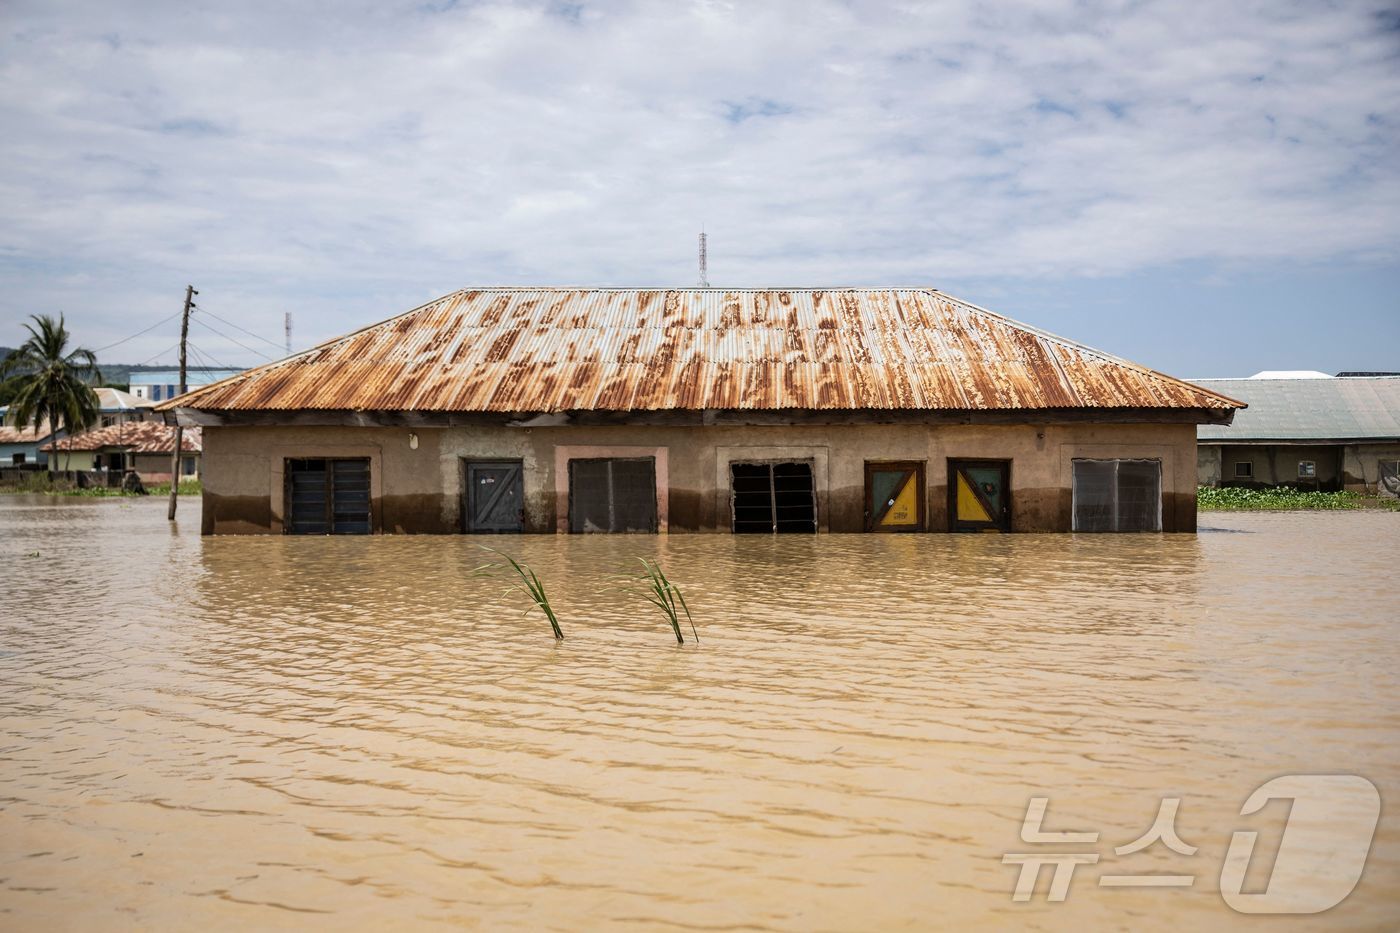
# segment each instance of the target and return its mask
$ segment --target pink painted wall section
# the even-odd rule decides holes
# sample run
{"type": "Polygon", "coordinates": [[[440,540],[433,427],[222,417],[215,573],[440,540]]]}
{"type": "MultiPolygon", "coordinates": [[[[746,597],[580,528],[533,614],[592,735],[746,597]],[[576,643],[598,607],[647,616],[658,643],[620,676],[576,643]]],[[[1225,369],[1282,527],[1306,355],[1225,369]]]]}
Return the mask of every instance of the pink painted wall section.
{"type": "Polygon", "coordinates": [[[655,462],[655,472],[658,533],[668,533],[669,468],[667,447],[621,446],[569,446],[559,445],[554,448],[555,460],[554,464],[556,513],[556,531],[564,535],[569,532],[568,512],[569,494],[569,461],[573,459],[629,458],[652,457],[655,462]]]}

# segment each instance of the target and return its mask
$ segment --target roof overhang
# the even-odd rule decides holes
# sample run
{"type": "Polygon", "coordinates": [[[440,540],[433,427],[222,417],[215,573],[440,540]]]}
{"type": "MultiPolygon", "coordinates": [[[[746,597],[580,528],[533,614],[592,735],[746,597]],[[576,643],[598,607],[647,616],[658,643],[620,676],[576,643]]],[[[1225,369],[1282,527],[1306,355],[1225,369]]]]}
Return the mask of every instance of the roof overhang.
{"type": "Polygon", "coordinates": [[[624,425],[681,426],[913,424],[934,425],[968,424],[1011,425],[1163,423],[1229,425],[1234,417],[1234,409],[1182,408],[1144,408],[948,409],[836,409],[598,411],[493,413],[487,412],[307,410],[208,410],[182,407],[162,412],[166,424],[206,427],[267,426],[302,427],[367,427],[444,428],[464,426],[495,425],[526,428],[540,427],[624,425]]]}

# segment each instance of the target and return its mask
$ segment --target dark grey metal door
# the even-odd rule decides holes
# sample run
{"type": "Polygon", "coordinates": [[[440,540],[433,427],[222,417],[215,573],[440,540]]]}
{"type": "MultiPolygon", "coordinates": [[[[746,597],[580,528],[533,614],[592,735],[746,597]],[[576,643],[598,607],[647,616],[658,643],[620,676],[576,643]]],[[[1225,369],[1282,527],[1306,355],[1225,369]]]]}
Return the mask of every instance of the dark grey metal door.
{"type": "Polygon", "coordinates": [[[466,462],[466,481],[467,493],[465,506],[466,516],[465,527],[468,533],[519,533],[523,531],[523,461],[466,462]]]}
{"type": "Polygon", "coordinates": [[[656,533],[658,525],[654,458],[632,458],[573,459],[569,461],[569,521],[571,533],[656,533]]]}
{"type": "Polygon", "coordinates": [[[285,498],[287,516],[283,531],[288,534],[372,534],[372,519],[370,485],[370,462],[368,458],[312,459],[286,459],[284,468],[286,481],[285,498]]]}

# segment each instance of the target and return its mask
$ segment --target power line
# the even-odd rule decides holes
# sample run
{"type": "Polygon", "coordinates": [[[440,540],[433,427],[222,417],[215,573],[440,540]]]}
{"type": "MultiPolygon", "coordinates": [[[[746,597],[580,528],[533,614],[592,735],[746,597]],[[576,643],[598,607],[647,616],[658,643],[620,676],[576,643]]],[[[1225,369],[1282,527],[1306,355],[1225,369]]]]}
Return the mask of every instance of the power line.
{"type": "Polygon", "coordinates": [[[237,371],[242,371],[243,367],[228,366],[219,362],[206,353],[200,351],[193,342],[188,342],[188,347],[196,356],[200,362],[201,367],[207,369],[237,371]]]}
{"type": "Polygon", "coordinates": [[[223,318],[203,307],[198,308],[202,313],[218,320],[226,325],[235,329],[246,335],[267,343],[277,349],[282,350],[282,346],[273,341],[223,318]]]}
{"type": "Polygon", "coordinates": [[[197,317],[193,320],[219,336],[235,344],[248,352],[256,354],[271,362],[274,358],[261,351],[254,348],[250,347],[229,335],[224,333],[202,319],[197,317]]]}
{"type": "Polygon", "coordinates": [[[135,333],[116,342],[92,351],[95,355],[123,344],[147,333],[179,316],[180,312],[176,312],[142,330],[135,333]]]}

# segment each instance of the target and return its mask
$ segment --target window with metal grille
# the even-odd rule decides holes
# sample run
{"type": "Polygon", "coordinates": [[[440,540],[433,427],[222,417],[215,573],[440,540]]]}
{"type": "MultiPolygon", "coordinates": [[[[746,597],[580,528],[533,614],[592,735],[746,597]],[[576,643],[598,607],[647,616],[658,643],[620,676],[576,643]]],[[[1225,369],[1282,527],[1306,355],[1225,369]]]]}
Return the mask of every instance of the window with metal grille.
{"type": "Polygon", "coordinates": [[[1234,468],[1234,477],[1238,479],[1249,479],[1253,477],[1253,461],[1238,461],[1233,464],[1234,468]]]}
{"type": "Polygon", "coordinates": [[[817,529],[816,503],[811,462],[736,463],[730,464],[732,499],[732,529],[734,533],[815,533],[817,529]]]}
{"type": "Polygon", "coordinates": [[[1073,530],[1077,532],[1148,532],[1161,530],[1161,463],[1156,460],[1089,460],[1075,459],[1073,463],[1073,485],[1072,490],[1073,530]]]}
{"type": "Polygon", "coordinates": [[[369,534],[372,530],[370,499],[370,462],[368,458],[316,459],[289,459],[285,461],[287,519],[284,526],[287,534],[369,534]]]}
{"type": "Polygon", "coordinates": [[[654,458],[631,458],[570,459],[569,464],[569,512],[570,532],[577,533],[651,533],[657,531],[657,508],[654,458]]]}

